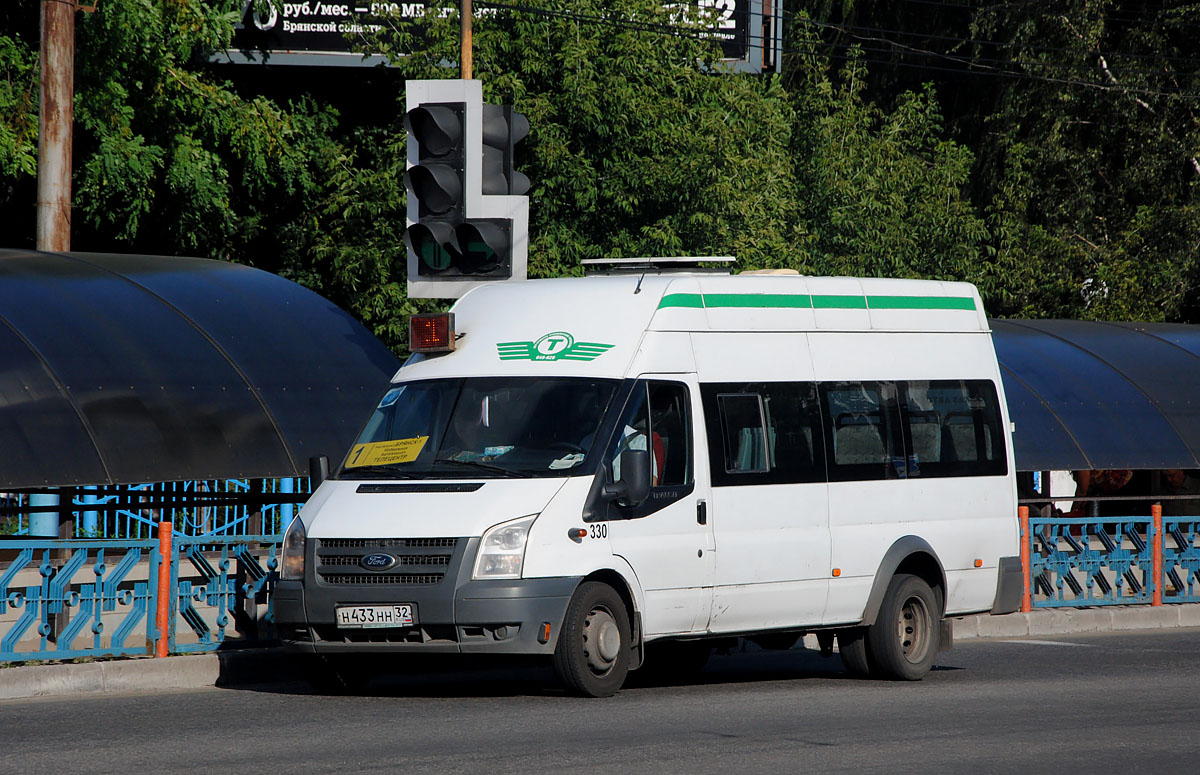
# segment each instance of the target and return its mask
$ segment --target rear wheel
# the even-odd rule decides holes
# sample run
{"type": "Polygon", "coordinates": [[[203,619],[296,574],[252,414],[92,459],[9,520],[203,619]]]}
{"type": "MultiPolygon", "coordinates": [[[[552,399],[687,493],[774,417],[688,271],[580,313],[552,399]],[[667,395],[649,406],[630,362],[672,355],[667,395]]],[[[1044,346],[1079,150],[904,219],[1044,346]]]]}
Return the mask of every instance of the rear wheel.
{"type": "Polygon", "coordinates": [[[921,680],[930,670],[940,647],[940,610],[935,593],[924,580],[916,576],[898,573],[890,582],[876,620],[867,633],[867,646],[873,674],[897,680],[921,680]]]}
{"type": "Polygon", "coordinates": [[[628,673],[630,661],[630,625],[628,613],[620,596],[608,585],[597,582],[585,582],[579,586],[569,604],[553,657],[553,666],[558,679],[570,693],[582,696],[597,697],[610,696],[620,689],[628,673]]]}

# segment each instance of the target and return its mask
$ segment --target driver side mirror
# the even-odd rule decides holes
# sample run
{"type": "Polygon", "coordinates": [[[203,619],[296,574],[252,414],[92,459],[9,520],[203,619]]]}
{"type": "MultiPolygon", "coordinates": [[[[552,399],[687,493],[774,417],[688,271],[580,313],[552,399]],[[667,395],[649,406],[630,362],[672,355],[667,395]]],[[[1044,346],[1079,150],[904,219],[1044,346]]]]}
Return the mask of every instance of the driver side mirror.
{"type": "Polygon", "coordinates": [[[608,499],[614,501],[621,507],[635,507],[646,501],[649,496],[651,487],[651,473],[650,456],[647,450],[627,449],[620,453],[619,459],[621,475],[619,479],[605,486],[603,494],[608,499]]]}

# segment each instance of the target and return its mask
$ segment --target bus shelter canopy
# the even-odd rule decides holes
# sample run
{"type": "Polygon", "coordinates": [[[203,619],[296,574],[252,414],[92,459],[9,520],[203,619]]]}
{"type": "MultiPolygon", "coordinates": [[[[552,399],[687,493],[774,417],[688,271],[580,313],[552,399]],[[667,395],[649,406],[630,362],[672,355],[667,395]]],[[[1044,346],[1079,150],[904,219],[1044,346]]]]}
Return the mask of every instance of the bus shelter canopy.
{"type": "Polygon", "coordinates": [[[1062,320],[995,320],[990,321],[1014,430],[1015,461],[1019,471],[1062,470],[1200,468],[1200,326],[1156,323],[1117,323],[1062,320]]]}
{"type": "Polygon", "coordinates": [[[196,258],[80,253],[59,254],[0,250],[0,488],[118,484],[217,478],[269,478],[307,475],[311,455],[343,455],[399,365],[398,359],[364,327],[329,301],[281,277],[242,265],[196,258]]]}

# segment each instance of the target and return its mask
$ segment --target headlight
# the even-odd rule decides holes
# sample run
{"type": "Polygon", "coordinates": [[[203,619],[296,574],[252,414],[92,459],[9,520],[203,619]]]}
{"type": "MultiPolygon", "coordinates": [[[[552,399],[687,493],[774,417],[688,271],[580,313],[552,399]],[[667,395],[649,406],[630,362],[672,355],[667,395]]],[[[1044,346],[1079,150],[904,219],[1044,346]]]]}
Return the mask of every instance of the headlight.
{"type": "Polygon", "coordinates": [[[304,524],[301,518],[297,515],[293,520],[285,532],[282,543],[281,578],[285,580],[302,580],[304,575],[306,542],[306,532],[304,524]]]}
{"type": "Polygon", "coordinates": [[[479,547],[473,575],[474,579],[511,579],[520,578],[529,529],[537,515],[533,515],[499,524],[484,532],[479,547]]]}

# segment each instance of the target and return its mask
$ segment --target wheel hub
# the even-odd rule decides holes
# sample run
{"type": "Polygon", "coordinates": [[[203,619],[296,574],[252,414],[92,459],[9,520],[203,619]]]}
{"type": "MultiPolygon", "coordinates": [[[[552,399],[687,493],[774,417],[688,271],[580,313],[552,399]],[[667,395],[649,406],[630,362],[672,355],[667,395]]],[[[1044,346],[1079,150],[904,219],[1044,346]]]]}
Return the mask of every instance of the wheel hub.
{"type": "Polygon", "coordinates": [[[617,622],[609,611],[598,608],[592,610],[586,618],[584,626],[584,651],[589,667],[598,674],[608,671],[612,666],[620,652],[621,646],[621,635],[617,622]]]}
{"type": "Polygon", "coordinates": [[[908,598],[901,607],[897,622],[897,635],[901,652],[906,660],[914,664],[922,662],[929,647],[930,634],[929,629],[930,615],[924,600],[920,597],[915,595],[908,598]]]}

